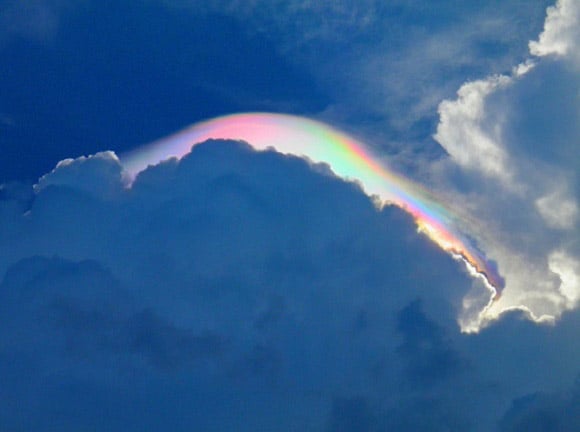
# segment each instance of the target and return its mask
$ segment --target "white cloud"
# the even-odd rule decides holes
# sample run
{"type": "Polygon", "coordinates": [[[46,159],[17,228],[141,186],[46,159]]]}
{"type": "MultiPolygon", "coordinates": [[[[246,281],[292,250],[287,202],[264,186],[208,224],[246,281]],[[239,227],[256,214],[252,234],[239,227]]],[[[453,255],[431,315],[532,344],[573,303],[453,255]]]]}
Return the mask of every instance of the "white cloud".
{"type": "Polygon", "coordinates": [[[119,160],[115,154],[110,151],[98,153],[89,157],[80,157],[76,159],[67,159],[60,161],[52,172],[42,176],[34,187],[37,193],[50,186],[69,186],[74,185],[75,190],[81,191],[101,197],[111,197],[119,193],[119,186],[123,183],[122,168],[119,160]]]}
{"type": "Polygon", "coordinates": [[[566,307],[571,308],[576,307],[580,298],[580,262],[574,257],[563,251],[554,251],[549,256],[549,264],[550,270],[557,274],[560,279],[560,291],[567,301],[566,307]]]}
{"type": "Polygon", "coordinates": [[[560,117],[573,118],[580,110],[577,99],[568,99],[569,91],[550,92],[550,86],[541,94],[536,89],[544,82],[576,88],[579,84],[578,75],[569,72],[567,61],[574,58],[578,40],[569,24],[577,20],[578,4],[564,1],[549,9],[544,32],[538,42],[530,44],[531,53],[536,55],[559,54],[555,61],[562,61],[561,67],[544,67],[543,59],[527,60],[515,67],[510,75],[496,75],[461,85],[456,100],[445,100],[439,106],[440,120],[434,137],[448,152],[449,158],[436,165],[434,171],[441,181],[441,192],[464,221],[464,229],[474,237],[487,255],[498,262],[500,273],[506,278],[506,288],[501,298],[475,319],[468,307],[462,320],[464,326],[477,328],[480,324],[497,318],[507,311],[520,309],[537,321],[552,321],[565,311],[576,306],[578,267],[574,263],[580,260],[572,245],[579,243],[577,190],[578,171],[570,168],[570,158],[562,155],[574,155],[577,138],[576,128],[559,126],[560,117]],[[561,110],[536,110],[537,98],[561,110]],[[468,187],[461,190],[455,186],[457,172],[468,187]],[[534,98],[524,97],[526,91],[535,91],[534,98]],[[530,140],[536,134],[543,139],[530,140]],[[517,127],[511,126],[514,121],[519,122],[517,127]]]}
{"type": "Polygon", "coordinates": [[[539,36],[538,41],[531,41],[529,44],[531,54],[542,57],[552,55],[565,57],[570,56],[577,61],[580,60],[580,3],[576,0],[558,0],[555,6],[552,6],[547,9],[547,16],[543,31],[539,36]]]}
{"type": "Polygon", "coordinates": [[[559,190],[539,198],[534,202],[538,211],[550,227],[558,229],[571,230],[575,228],[578,224],[579,209],[575,200],[563,191],[559,190]]]}
{"type": "Polygon", "coordinates": [[[492,93],[511,83],[511,78],[501,75],[465,84],[458,90],[458,98],[453,101],[443,101],[439,106],[440,121],[437,127],[437,132],[434,137],[443,147],[454,161],[464,169],[480,172],[484,176],[497,179],[509,186],[513,180],[507,153],[502,145],[499,127],[489,128],[488,113],[485,108],[485,100],[492,93]]]}

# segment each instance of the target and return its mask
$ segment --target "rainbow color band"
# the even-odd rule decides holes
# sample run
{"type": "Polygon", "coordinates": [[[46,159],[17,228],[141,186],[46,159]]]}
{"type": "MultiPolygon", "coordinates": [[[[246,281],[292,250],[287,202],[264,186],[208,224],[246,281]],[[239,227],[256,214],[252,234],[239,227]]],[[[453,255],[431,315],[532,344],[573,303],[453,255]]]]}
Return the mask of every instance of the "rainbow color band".
{"type": "Polygon", "coordinates": [[[337,176],[349,180],[358,180],[367,194],[379,196],[384,202],[396,205],[412,215],[419,229],[441,248],[466,264],[471,274],[482,278],[492,293],[492,298],[498,298],[505,284],[492,263],[457,229],[453,215],[435,200],[432,194],[417,184],[389,169],[360,142],[346,134],[321,122],[292,115],[265,113],[245,113],[225,116],[196,124],[173,135],[147,145],[121,156],[121,160],[126,171],[133,178],[148,166],[173,157],[181,158],[190,151],[193,146],[209,139],[229,139],[245,141],[257,150],[273,149],[281,153],[305,157],[315,163],[326,162],[337,176]]]}

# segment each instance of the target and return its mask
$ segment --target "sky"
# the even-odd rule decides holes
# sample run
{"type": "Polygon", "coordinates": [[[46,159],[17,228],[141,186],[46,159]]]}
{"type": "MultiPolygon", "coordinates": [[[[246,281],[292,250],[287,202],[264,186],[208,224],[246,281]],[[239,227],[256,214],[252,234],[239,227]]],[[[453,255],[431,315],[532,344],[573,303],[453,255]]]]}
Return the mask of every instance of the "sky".
{"type": "Polygon", "coordinates": [[[125,2],[54,0],[2,0],[0,10],[0,306],[0,431],[262,431],[380,432],[391,431],[580,431],[580,14],[579,0],[438,1],[160,0],[125,2]]]}

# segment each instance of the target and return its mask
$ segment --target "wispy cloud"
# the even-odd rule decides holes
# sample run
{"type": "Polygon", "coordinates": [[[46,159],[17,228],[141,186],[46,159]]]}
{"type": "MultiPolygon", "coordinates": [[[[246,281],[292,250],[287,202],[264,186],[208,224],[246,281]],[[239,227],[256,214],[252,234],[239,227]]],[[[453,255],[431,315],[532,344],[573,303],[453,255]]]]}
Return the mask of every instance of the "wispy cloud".
{"type": "MultiPolygon", "coordinates": [[[[224,13],[245,23],[247,32],[257,32],[272,41],[282,55],[299,68],[308,72],[314,81],[334,99],[321,117],[348,125],[373,123],[369,136],[385,133],[392,140],[413,134],[414,129],[421,129],[421,122],[435,122],[437,103],[453,94],[465,79],[508,70],[525,55],[528,40],[537,34],[543,21],[543,2],[498,2],[488,5],[465,4],[461,7],[449,4],[432,5],[417,1],[396,1],[386,3],[378,0],[318,2],[304,0],[282,1],[214,1],[200,6],[198,1],[163,0],[170,7],[183,7],[191,13],[224,13]]],[[[412,144],[408,138],[406,143],[400,145],[400,152],[412,144]]],[[[421,131],[422,147],[428,133],[421,131]]]]}

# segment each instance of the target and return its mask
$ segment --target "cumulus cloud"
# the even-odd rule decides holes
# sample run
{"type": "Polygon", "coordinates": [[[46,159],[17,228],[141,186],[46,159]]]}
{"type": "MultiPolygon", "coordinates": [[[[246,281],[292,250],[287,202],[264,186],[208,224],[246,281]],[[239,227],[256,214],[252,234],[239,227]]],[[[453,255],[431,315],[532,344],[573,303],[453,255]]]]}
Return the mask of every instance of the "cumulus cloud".
{"type": "MultiPolygon", "coordinates": [[[[558,106],[558,118],[574,118],[578,100],[561,99],[578,83],[567,54],[520,64],[512,72],[464,83],[456,99],[441,103],[437,139],[450,156],[432,167],[432,181],[485,253],[496,260],[508,284],[502,298],[480,316],[489,294],[466,274],[462,267],[418,234],[410,218],[397,208],[377,209],[355,184],[344,182],[302,160],[268,151],[259,154],[243,143],[216,141],[202,144],[181,160],[169,160],[148,168],[127,188],[120,162],[112,151],[62,162],[34,186],[14,184],[0,186],[0,426],[7,430],[192,430],[368,430],[471,430],[479,432],[577,427],[578,397],[573,381],[578,374],[578,271],[576,124],[564,129],[544,107],[558,106]],[[539,326],[528,317],[550,320],[554,326],[539,326]],[[538,132],[538,118],[548,127],[538,132]],[[460,330],[480,330],[470,335],[460,330]]],[[[337,28],[378,28],[375,22],[334,6],[313,6],[338,13],[337,28]]],[[[571,3],[559,2],[554,10],[566,15],[571,3]]],[[[444,36],[428,47],[434,58],[444,36]]],[[[303,7],[290,11],[307,18],[310,9],[303,7]]],[[[311,33],[319,41],[334,33],[311,33]]],[[[441,53],[444,62],[456,54],[441,53]]],[[[425,105],[438,103],[439,95],[425,105]]]]}
{"type": "MultiPolygon", "coordinates": [[[[324,408],[341,393],[363,391],[376,363],[398,357],[394,349],[383,352],[385,335],[397,333],[389,319],[412,298],[436,299],[453,309],[447,295],[460,290],[467,280],[460,266],[416,234],[412,221],[398,209],[387,208],[380,212],[358,187],[312,169],[306,161],[269,152],[258,154],[242,143],[210,141],[179,162],[171,160],[142,172],[129,189],[123,182],[118,158],[111,152],[61,162],[33,188],[33,199],[19,200],[27,194],[7,193],[2,202],[0,353],[2,381],[2,427],[19,428],[36,418],[29,409],[11,410],[7,398],[37,409],[38,414],[72,431],[94,423],[110,429],[137,430],[160,413],[160,407],[131,425],[121,413],[102,420],[88,401],[106,393],[112,410],[118,413],[127,396],[136,405],[162,401],[154,393],[170,393],[169,402],[187,390],[187,405],[199,407],[198,398],[206,398],[216,389],[237,389],[220,404],[197,412],[188,427],[179,423],[182,413],[173,409],[176,430],[189,430],[192,423],[206,430],[232,429],[241,419],[235,415],[207,424],[227,404],[240,411],[244,405],[264,403],[254,389],[258,388],[279,406],[290,406],[290,400],[307,397],[324,408]],[[78,416],[68,416],[57,411],[64,406],[81,406],[78,416]],[[141,402],[130,389],[150,388],[141,402]],[[80,385],[89,399],[76,394],[80,385]]],[[[241,431],[282,424],[281,430],[295,430],[299,416],[314,416],[321,425],[326,422],[327,407],[315,412],[299,404],[291,409],[273,409],[271,414],[245,420],[241,431]]],[[[396,379],[393,372],[382,371],[382,380],[396,379]]],[[[451,313],[440,325],[453,327],[451,313]]]]}
{"type": "Polygon", "coordinates": [[[484,104],[487,96],[510,82],[509,77],[499,75],[486,80],[481,80],[465,84],[458,90],[458,98],[453,101],[445,100],[439,106],[440,122],[434,137],[444,148],[453,160],[464,169],[478,171],[485,176],[497,179],[509,185],[512,179],[506,152],[498,141],[497,130],[488,130],[488,124],[484,124],[486,113],[484,104]]]}
{"type": "MultiPolygon", "coordinates": [[[[412,430],[429,424],[436,430],[470,428],[484,431],[498,421],[513,399],[531,391],[553,391],[547,382],[535,379],[524,384],[512,378],[520,363],[515,360],[501,368],[492,358],[498,351],[509,360],[515,339],[531,353],[550,343],[558,346],[575,337],[574,322],[557,327],[550,338],[531,322],[506,320],[492,333],[474,337],[460,332],[455,320],[470,279],[461,266],[417,233],[411,219],[396,207],[378,210],[357,185],[340,180],[298,158],[267,152],[257,153],[244,143],[214,141],[199,145],[181,161],[170,160],[146,169],[127,189],[117,157],[109,152],[62,162],[29,192],[3,194],[1,218],[0,349],[0,425],[8,429],[46,430],[76,430],[91,426],[109,430],[141,430],[146,426],[162,424],[176,430],[297,430],[412,430]],[[503,397],[492,397],[494,417],[478,405],[488,406],[489,386],[503,397]],[[473,400],[464,400],[466,387],[473,400]]],[[[578,372],[572,343],[568,354],[541,359],[558,370],[558,382],[565,382],[578,372]]],[[[556,254],[553,265],[565,276],[569,261],[556,254]]]]}
{"type": "Polygon", "coordinates": [[[397,315],[397,329],[403,336],[403,343],[397,347],[397,351],[403,358],[406,363],[405,371],[409,380],[413,383],[420,386],[430,386],[439,381],[445,381],[451,376],[460,372],[464,365],[461,358],[451,345],[444,337],[443,332],[436,322],[429,319],[422,310],[421,301],[415,300],[406,306],[397,315]]]}
{"type": "Polygon", "coordinates": [[[573,0],[558,0],[554,6],[550,6],[547,10],[547,15],[543,31],[539,36],[538,41],[531,41],[529,44],[531,54],[542,57],[552,55],[565,57],[570,56],[576,61],[580,60],[580,48],[578,42],[580,39],[580,7],[577,1],[573,0]]]}
{"type": "Polygon", "coordinates": [[[75,190],[89,194],[98,197],[110,197],[123,189],[120,187],[123,182],[122,168],[118,158],[112,151],[98,153],[90,157],[82,157],[75,159],[67,159],[60,161],[52,172],[42,176],[34,186],[35,191],[39,192],[52,186],[71,187],[72,184],[75,190]]]}
{"type": "Polygon", "coordinates": [[[548,260],[549,269],[558,276],[560,280],[559,290],[567,301],[566,307],[576,307],[580,296],[580,291],[577,289],[580,285],[580,263],[575,257],[570,255],[564,251],[560,251],[556,250],[549,255],[548,260]]]}
{"type": "Polygon", "coordinates": [[[544,31],[537,42],[530,43],[531,54],[542,56],[550,52],[559,55],[552,59],[529,59],[513,68],[510,74],[496,75],[463,84],[458,91],[457,99],[443,101],[439,106],[440,120],[434,137],[450,156],[432,168],[440,182],[440,190],[464,220],[464,229],[475,237],[489,256],[496,260],[506,280],[506,288],[502,297],[481,315],[468,313],[462,323],[484,322],[514,308],[524,309],[534,320],[551,321],[567,309],[575,307],[580,288],[576,263],[580,258],[578,254],[578,180],[576,147],[578,132],[576,117],[580,113],[577,98],[568,97],[580,84],[572,62],[577,39],[569,24],[577,20],[578,8],[574,2],[563,1],[548,10],[544,31]],[[463,186],[460,191],[456,186],[458,178],[463,186]]]}

